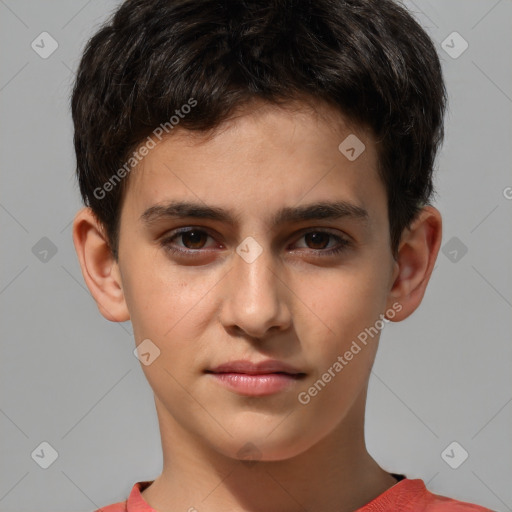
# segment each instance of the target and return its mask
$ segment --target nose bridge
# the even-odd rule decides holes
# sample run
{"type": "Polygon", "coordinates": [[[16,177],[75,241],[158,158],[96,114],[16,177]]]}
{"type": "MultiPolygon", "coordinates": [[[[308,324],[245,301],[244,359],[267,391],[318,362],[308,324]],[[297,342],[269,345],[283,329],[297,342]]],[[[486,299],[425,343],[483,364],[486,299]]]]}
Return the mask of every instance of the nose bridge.
{"type": "Polygon", "coordinates": [[[284,314],[285,309],[282,303],[282,280],[276,276],[279,270],[278,256],[272,254],[271,249],[266,245],[257,241],[254,237],[249,236],[242,241],[237,248],[234,256],[232,270],[229,274],[229,294],[224,305],[224,315],[223,319],[226,324],[236,325],[252,336],[258,337],[263,335],[267,330],[273,326],[281,324],[287,320],[284,314]]]}
{"type": "Polygon", "coordinates": [[[251,236],[247,236],[239,245],[236,249],[237,256],[234,259],[234,276],[236,288],[242,291],[248,300],[257,300],[259,295],[264,294],[268,300],[276,295],[276,267],[275,260],[278,258],[273,255],[271,250],[267,245],[263,243],[260,236],[259,240],[251,236]]]}

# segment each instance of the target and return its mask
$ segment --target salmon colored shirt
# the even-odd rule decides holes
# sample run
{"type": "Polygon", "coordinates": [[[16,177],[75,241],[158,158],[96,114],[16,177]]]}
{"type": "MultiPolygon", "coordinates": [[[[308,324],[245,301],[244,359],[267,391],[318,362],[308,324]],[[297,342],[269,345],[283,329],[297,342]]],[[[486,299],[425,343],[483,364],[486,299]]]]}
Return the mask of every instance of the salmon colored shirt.
{"type": "MultiPolygon", "coordinates": [[[[399,482],[371,501],[354,512],[476,512],[493,512],[492,510],[481,506],[456,500],[440,495],[434,494],[427,490],[422,479],[407,479],[402,475],[393,474],[394,477],[403,477],[399,482]]],[[[98,509],[94,512],[159,512],[147,504],[140,493],[154,481],[143,481],[135,483],[127,500],[98,509]]]]}

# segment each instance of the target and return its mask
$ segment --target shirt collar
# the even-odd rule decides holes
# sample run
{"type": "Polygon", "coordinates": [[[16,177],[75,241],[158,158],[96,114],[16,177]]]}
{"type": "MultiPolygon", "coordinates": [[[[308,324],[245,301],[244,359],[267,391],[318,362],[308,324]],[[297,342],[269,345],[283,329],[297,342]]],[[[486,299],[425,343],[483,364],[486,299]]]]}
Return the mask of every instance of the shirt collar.
{"type": "MultiPolygon", "coordinates": [[[[358,510],[364,512],[367,510],[376,510],[380,502],[385,503],[389,503],[398,498],[405,492],[411,495],[426,492],[426,488],[424,482],[420,479],[409,479],[403,475],[398,475],[392,474],[395,476],[404,477],[394,485],[389,488],[383,493],[358,510]]],[[[144,499],[141,493],[155,481],[142,481],[135,483],[128,498],[126,508],[126,512],[159,512],[150,506],[144,499]]]]}

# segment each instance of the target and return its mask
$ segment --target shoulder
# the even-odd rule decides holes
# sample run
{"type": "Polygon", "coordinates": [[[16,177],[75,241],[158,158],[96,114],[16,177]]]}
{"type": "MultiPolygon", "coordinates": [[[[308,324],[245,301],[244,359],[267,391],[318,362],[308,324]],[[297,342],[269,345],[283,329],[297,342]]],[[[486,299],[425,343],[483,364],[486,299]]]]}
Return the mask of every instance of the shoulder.
{"type": "Polygon", "coordinates": [[[427,489],[423,480],[419,479],[412,479],[404,478],[375,499],[356,512],[495,512],[490,509],[474,504],[457,500],[449,497],[433,493],[427,489]]]}
{"type": "Polygon", "coordinates": [[[127,504],[126,500],[121,502],[120,502],[101,507],[94,511],[95,512],[127,512],[127,504]]]}
{"type": "Polygon", "coordinates": [[[149,506],[145,501],[141,493],[145,489],[154,481],[138,481],[134,484],[128,497],[126,500],[111,504],[100,508],[93,512],[157,512],[149,506]]]}
{"type": "Polygon", "coordinates": [[[493,512],[491,509],[475,504],[450,498],[442,495],[434,494],[428,491],[427,492],[427,501],[425,504],[425,512],[493,512]]]}
{"type": "Polygon", "coordinates": [[[492,510],[479,505],[455,499],[429,491],[422,480],[407,480],[397,484],[397,488],[402,484],[403,511],[416,511],[420,510],[426,512],[494,512],[492,510]]]}

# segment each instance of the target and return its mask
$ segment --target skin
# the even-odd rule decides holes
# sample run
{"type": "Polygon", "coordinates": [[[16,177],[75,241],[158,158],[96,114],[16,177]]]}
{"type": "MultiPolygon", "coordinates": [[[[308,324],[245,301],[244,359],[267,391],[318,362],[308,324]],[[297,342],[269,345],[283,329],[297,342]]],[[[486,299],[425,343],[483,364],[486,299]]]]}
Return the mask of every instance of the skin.
{"type": "Polygon", "coordinates": [[[397,483],[367,452],[364,437],[364,418],[368,383],[381,332],[371,339],[306,406],[297,401],[298,393],[311,387],[365,329],[375,324],[381,314],[393,321],[403,320],[420,305],[441,243],[441,216],[435,208],[426,206],[404,232],[396,260],[391,251],[385,187],[377,174],[377,145],[370,131],[349,125],[327,105],[301,103],[282,108],[255,101],[210,134],[178,130],[151,150],[130,176],[121,214],[118,262],[113,259],[103,228],[87,207],[77,213],[72,234],[85,281],[102,315],[110,321],[132,321],[136,345],[149,338],[161,352],[149,366],[140,364],[153,390],[163,446],[163,472],[142,496],[158,512],[174,512],[180,510],[270,512],[317,510],[342,512],[355,511],[397,483]],[[288,362],[307,374],[285,390],[265,397],[246,397],[223,387],[203,370],[236,359],[259,361],[270,358],[288,362]],[[233,210],[239,217],[234,225],[206,219],[165,219],[148,227],[139,218],[148,207],[172,199],[189,200],[233,210]],[[271,227],[270,216],[282,207],[341,199],[368,210],[368,220],[346,217],[335,220],[311,220],[271,227]],[[197,252],[195,256],[174,256],[159,243],[178,227],[195,227],[207,232],[198,238],[176,237],[171,245],[197,252]],[[367,147],[355,161],[349,161],[337,147],[350,134],[355,134],[367,147]],[[315,240],[303,235],[308,231],[328,231],[350,241],[340,254],[322,257],[322,252],[338,245],[338,240],[325,236],[315,240]],[[250,264],[238,255],[235,249],[249,236],[257,241],[263,252],[250,264]],[[238,452],[250,442],[255,462],[248,464],[238,452]]]}

